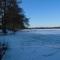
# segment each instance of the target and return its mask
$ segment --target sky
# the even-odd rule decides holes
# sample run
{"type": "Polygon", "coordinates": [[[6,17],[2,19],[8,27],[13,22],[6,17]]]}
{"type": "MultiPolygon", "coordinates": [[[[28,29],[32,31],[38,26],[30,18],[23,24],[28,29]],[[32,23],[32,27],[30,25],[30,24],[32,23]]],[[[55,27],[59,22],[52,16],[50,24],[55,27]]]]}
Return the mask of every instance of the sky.
{"type": "Polygon", "coordinates": [[[29,20],[30,22],[29,21],[30,27],[46,27],[50,26],[48,27],[60,26],[60,0],[22,0],[22,6],[24,10],[25,15],[31,20],[29,20]]]}

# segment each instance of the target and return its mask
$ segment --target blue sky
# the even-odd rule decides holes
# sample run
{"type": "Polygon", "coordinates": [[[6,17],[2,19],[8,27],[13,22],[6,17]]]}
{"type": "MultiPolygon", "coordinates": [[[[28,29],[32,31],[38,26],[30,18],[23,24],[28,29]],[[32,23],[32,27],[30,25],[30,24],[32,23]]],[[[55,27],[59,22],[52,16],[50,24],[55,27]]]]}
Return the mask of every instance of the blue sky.
{"type": "Polygon", "coordinates": [[[24,11],[26,15],[26,16],[30,18],[30,26],[32,27],[34,27],[37,26],[35,27],[39,26],[37,27],[45,26],[43,27],[48,26],[60,26],[60,0],[22,0],[22,4],[24,11]]]}

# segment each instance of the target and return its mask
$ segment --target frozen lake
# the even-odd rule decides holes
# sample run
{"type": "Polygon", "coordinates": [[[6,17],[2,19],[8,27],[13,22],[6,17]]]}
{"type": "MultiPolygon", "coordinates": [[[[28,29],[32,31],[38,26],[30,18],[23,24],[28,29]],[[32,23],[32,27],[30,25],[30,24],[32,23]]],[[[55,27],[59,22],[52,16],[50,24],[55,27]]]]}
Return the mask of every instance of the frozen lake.
{"type": "Polygon", "coordinates": [[[0,34],[0,41],[3,42],[3,41],[7,42],[8,40],[9,45],[9,49],[6,53],[6,54],[3,59],[4,60],[60,60],[60,30],[58,29],[59,30],[55,29],[50,30],[48,29],[43,30],[41,29],[42,30],[36,29],[38,30],[33,29],[35,30],[24,30],[20,32],[15,33],[17,34],[12,34],[12,33],[5,36],[3,35],[1,36],[0,34]]]}

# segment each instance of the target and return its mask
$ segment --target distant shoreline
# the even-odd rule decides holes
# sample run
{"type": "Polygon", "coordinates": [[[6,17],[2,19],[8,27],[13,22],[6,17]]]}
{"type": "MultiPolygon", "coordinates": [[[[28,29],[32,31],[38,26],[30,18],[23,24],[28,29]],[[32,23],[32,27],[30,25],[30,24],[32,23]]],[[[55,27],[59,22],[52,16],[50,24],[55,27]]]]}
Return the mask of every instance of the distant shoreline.
{"type": "Polygon", "coordinates": [[[25,28],[28,29],[60,29],[60,27],[34,27],[32,28],[25,28]]]}

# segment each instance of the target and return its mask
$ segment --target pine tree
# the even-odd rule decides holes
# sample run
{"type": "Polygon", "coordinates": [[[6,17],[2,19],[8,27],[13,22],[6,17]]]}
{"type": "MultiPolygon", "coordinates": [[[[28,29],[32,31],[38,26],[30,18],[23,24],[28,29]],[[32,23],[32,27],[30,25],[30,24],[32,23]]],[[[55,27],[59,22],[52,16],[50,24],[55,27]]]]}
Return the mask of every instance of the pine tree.
{"type": "Polygon", "coordinates": [[[17,0],[3,0],[5,1],[2,0],[0,1],[4,3],[3,7],[5,8],[3,14],[4,12],[4,16],[2,17],[3,21],[2,20],[3,24],[3,30],[6,29],[4,30],[8,29],[12,29],[14,31],[18,29],[22,29],[27,27],[25,26],[28,25],[28,17],[27,19],[23,12],[23,10],[20,5],[20,7],[18,7],[17,0]]]}
{"type": "Polygon", "coordinates": [[[6,0],[0,0],[0,14],[1,12],[0,17],[0,21],[2,25],[2,31],[5,33],[7,33],[6,28],[6,22],[4,18],[5,14],[5,10],[6,4],[6,0]]]}

